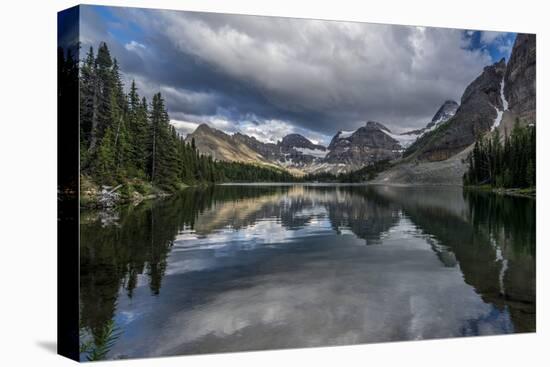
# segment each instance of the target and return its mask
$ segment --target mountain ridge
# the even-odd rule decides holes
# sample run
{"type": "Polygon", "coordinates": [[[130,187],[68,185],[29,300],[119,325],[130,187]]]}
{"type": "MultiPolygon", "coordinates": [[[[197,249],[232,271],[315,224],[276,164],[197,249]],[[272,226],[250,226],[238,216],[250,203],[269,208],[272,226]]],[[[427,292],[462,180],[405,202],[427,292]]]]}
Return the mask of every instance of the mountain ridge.
{"type": "Polygon", "coordinates": [[[286,135],[276,143],[269,143],[263,142],[254,137],[238,132],[231,135],[205,124],[199,125],[194,132],[187,135],[185,142],[190,143],[193,138],[197,148],[202,154],[206,154],[220,160],[275,165],[283,168],[299,170],[301,174],[322,172],[341,173],[356,170],[383,160],[392,160],[399,159],[403,151],[432,125],[444,120],[449,113],[448,105],[456,102],[447,100],[443,103],[429,123],[423,128],[415,131],[402,133],[394,133],[383,123],[369,120],[364,125],[353,131],[347,131],[339,130],[333,137],[328,146],[316,144],[301,134],[293,133],[286,135]]]}

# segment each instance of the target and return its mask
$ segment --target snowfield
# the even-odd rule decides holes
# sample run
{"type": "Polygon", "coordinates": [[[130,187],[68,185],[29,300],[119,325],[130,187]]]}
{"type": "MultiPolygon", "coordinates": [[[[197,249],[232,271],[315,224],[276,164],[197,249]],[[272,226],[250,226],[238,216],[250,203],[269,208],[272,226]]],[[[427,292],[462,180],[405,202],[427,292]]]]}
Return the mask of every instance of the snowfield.
{"type": "Polygon", "coordinates": [[[355,130],[351,131],[340,131],[338,137],[338,139],[344,139],[349,137],[355,133],[357,131],[355,130]]]}
{"type": "Polygon", "coordinates": [[[308,155],[313,156],[317,158],[325,158],[326,156],[329,152],[328,150],[313,149],[305,148],[294,148],[298,151],[305,155],[308,155]]]}
{"type": "Polygon", "coordinates": [[[384,134],[385,133],[392,138],[398,141],[399,143],[404,149],[408,147],[414,143],[422,134],[395,134],[384,130],[384,134]]]}
{"type": "Polygon", "coordinates": [[[505,97],[504,94],[504,88],[505,84],[504,81],[504,77],[501,82],[500,96],[503,106],[503,110],[499,110],[495,105],[495,109],[497,113],[497,116],[491,128],[491,132],[492,131],[499,126],[502,120],[504,112],[509,109],[508,108],[508,102],[505,97]]]}

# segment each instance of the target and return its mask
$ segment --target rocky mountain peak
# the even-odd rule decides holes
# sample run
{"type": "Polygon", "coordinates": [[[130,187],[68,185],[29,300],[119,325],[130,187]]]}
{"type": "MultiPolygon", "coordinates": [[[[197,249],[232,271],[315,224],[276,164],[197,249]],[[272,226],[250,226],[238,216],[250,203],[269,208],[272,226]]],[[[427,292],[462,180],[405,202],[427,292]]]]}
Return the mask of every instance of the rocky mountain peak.
{"type": "Polygon", "coordinates": [[[315,144],[308,139],[303,136],[299,134],[294,133],[285,136],[278,144],[280,146],[286,149],[295,148],[302,148],[316,150],[314,149],[322,150],[327,149],[321,145],[315,144]]]}
{"type": "Polygon", "coordinates": [[[365,125],[354,131],[339,131],[333,138],[328,148],[329,152],[326,157],[326,162],[330,163],[346,165],[350,169],[355,169],[372,164],[381,160],[391,160],[399,157],[402,147],[397,139],[392,137],[391,131],[381,123],[373,121],[368,121],[365,125]]]}
{"type": "Polygon", "coordinates": [[[409,136],[409,141],[405,144],[405,148],[409,146],[415,142],[419,138],[424,134],[436,128],[438,125],[447,121],[456,114],[457,109],[459,108],[459,104],[453,100],[446,100],[439,108],[434,115],[432,119],[425,127],[418,129],[405,132],[398,135],[403,136],[409,136]]]}
{"type": "Polygon", "coordinates": [[[503,80],[506,69],[506,64],[503,58],[500,61],[485,67],[481,75],[474,80],[466,89],[461,99],[461,105],[467,103],[470,98],[477,98],[481,95],[486,96],[491,103],[495,106],[501,107],[500,90],[502,80],[503,80]]]}
{"type": "Polygon", "coordinates": [[[237,161],[249,163],[259,162],[268,163],[266,158],[258,154],[258,152],[252,149],[247,145],[240,142],[235,137],[217,129],[211,127],[206,124],[202,124],[197,127],[193,133],[187,135],[185,142],[190,143],[194,138],[197,150],[203,154],[211,156],[217,160],[232,161],[237,161]]]}
{"type": "Polygon", "coordinates": [[[195,129],[194,134],[199,133],[211,133],[213,130],[210,126],[205,123],[202,123],[195,129]]]}
{"type": "Polygon", "coordinates": [[[432,119],[428,124],[424,130],[429,130],[435,128],[439,124],[448,120],[453,116],[454,116],[459,106],[457,102],[453,100],[446,100],[440,107],[434,115],[432,119]]]}
{"type": "Polygon", "coordinates": [[[455,114],[459,106],[457,102],[453,100],[446,100],[437,111],[430,122],[435,123],[446,120],[455,114]]]}
{"type": "Polygon", "coordinates": [[[384,130],[391,133],[391,131],[384,125],[378,122],[372,121],[368,121],[365,126],[368,129],[375,129],[384,130]]]}

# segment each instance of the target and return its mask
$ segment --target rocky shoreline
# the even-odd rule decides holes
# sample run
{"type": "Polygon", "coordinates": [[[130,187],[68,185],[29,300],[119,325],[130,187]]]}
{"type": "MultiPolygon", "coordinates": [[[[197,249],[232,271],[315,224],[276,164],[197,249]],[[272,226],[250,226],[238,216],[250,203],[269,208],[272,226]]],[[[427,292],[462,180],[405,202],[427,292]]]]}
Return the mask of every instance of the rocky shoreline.
{"type": "Polygon", "coordinates": [[[81,177],[80,186],[80,209],[105,209],[112,208],[123,205],[129,205],[136,206],[145,201],[171,196],[173,194],[154,187],[151,183],[141,180],[135,179],[113,187],[105,185],[100,186],[94,183],[88,177],[81,177]]]}

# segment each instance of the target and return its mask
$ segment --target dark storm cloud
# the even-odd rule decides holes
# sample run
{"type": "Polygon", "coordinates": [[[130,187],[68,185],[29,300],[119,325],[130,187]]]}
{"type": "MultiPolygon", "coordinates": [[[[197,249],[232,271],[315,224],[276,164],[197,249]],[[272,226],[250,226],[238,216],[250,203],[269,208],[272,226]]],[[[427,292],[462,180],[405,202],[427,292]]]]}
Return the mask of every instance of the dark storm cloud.
{"type": "MultiPolygon", "coordinates": [[[[182,131],[189,130],[199,122],[206,122],[230,132],[237,131],[249,132],[266,139],[262,132],[278,136],[293,131],[306,133],[312,138],[325,141],[339,129],[352,130],[367,120],[379,120],[397,131],[423,126],[445,99],[459,99],[466,85],[479,74],[484,66],[492,62],[489,52],[481,48],[471,48],[466,32],[459,30],[296,19],[120,8],[84,7],[81,32],[85,45],[106,41],[119,61],[127,79],[135,79],[142,92],[148,96],[159,90],[165,95],[171,118],[178,120],[182,131]]],[[[485,39],[498,39],[489,35],[485,39]]]]}

